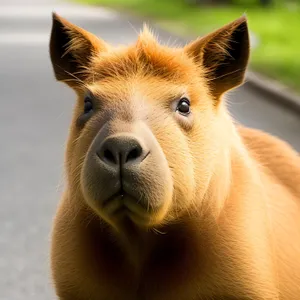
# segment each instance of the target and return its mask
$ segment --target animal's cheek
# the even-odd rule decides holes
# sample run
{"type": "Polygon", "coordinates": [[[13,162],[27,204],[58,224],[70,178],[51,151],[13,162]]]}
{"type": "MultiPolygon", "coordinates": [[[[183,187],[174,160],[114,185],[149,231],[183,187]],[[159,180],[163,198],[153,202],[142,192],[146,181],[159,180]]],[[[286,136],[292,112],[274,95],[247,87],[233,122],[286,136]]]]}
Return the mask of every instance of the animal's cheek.
{"type": "Polygon", "coordinates": [[[66,163],[68,180],[73,185],[75,189],[78,189],[78,185],[81,172],[85,158],[99,129],[91,124],[87,124],[84,128],[80,129],[75,125],[72,126],[67,148],[67,158],[68,158],[66,163]]]}
{"type": "Polygon", "coordinates": [[[158,140],[165,155],[170,170],[172,175],[174,192],[173,195],[173,203],[172,205],[175,210],[179,210],[187,208],[194,199],[195,191],[194,162],[191,154],[188,137],[182,133],[181,129],[177,127],[174,127],[170,129],[166,128],[165,132],[158,137],[158,140]]]}
{"type": "Polygon", "coordinates": [[[172,167],[172,173],[174,185],[174,194],[173,207],[178,211],[185,210],[189,208],[195,197],[195,186],[194,167],[193,162],[189,154],[185,157],[181,157],[177,159],[176,165],[172,167]]]}
{"type": "Polygon", "coordinates": [[[188,134],[193,128],[194,122],[194,113],[192,112],[188,115],[184,116],[177,112],[173,112],[173,117],[179,127],[180,127],[184,134],[188,134]]]}

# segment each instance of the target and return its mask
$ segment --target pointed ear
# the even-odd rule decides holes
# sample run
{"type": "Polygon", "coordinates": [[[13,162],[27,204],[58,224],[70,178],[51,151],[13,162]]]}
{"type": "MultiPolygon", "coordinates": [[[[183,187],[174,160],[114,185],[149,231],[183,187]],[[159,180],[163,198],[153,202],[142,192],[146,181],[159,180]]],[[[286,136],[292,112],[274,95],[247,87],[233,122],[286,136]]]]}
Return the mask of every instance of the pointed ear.
{"type": "Polygon", "coordinates": [[[184,49],[189,56],[193,58],[196,63],[202,68],[203,68],[210,88],[213,96],[217,99],[225,92],[243,83],[246,68],[248,63],[249,55],[249,36],[246,16],[243,16],[238,19],[211,33],[206,36],[187,45],[184,49]]]}
{"type": "Polygon", "coordinates": [[[66,82],[70,87],[75,87],[77,82],[84,80],[86,76],[84,70],[84,68],[88,67],[92,57],[107,49],[107,45],[97,37],[81,28],[71,23],[54,13],[52,16],[53,21],[50,42],[50,55],[55,75],[57,80],[66,82]]]}

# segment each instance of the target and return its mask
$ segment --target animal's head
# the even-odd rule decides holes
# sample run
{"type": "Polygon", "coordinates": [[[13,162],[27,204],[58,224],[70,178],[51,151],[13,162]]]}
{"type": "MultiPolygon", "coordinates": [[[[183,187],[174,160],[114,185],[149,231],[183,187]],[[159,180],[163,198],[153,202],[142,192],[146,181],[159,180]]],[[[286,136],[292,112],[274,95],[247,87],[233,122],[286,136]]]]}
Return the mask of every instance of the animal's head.
{"type": "Polygon", "coordinates": [[[227,150],[226,123],[227,115],[221,100],[223,94],[241,84],[243,81],[249,53],[249,43],[246,17],[242,17],[216,31],[181,48],[170,48],[159,44],[146,26],[135,44],[125,47],[115,48],[83,29],[54,14],[50,46],[51,59],[57,80],[65,82],[76,91],[78,97],[74,112],[67,151],[67,172],[69,188],[81,194],[81,199],[106,221],[118,229],[124,219],[129,219],[140,226],[156,226],[176,219],[196,205],[200,205],[207,194],[216,173],[222,175],[220,169],[225,162],[223,154],[227,150]]]}

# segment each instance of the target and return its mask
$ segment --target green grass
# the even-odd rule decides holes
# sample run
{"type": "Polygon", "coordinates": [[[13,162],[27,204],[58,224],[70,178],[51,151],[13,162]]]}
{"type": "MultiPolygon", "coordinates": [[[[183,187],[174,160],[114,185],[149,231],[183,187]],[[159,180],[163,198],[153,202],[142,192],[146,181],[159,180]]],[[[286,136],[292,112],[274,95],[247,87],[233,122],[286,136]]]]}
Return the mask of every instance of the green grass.
{"type": "Polygon", "coordinates": [[[138,15],[154,19],[163,27],[176,34],[193,36],[202,35],[223,25],[246,13],[249,21],[249,29],[256,35],[260,42],[257,48],[252,50],[250,64],[253,69],[272,78],[280,80],[291,87],[300,91],[300,9],[299,5],[290,10],[286,6],[280,5],[267,9],[250,4],[248,9],[241,5],[222,7],[210,7],[204,6],[196,7],[185,4],[183,0],[76,0],[84,3],[97,4],[131,12],[138,15]]]}

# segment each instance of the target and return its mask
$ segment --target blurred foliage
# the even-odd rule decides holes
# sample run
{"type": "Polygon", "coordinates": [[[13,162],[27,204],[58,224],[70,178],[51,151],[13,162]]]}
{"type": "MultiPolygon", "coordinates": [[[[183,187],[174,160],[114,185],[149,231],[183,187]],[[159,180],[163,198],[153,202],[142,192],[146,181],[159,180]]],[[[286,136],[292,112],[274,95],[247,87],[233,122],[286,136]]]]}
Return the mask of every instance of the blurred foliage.
{"type": "Polygon", "coordinates": [[[272,4],[273,1],[271,0],[259,0],[261,1],[257,0],[231,0],[232,4],[236,5],[249,7],[250,6],[269,4],[272,4]]]}
{"type": "Polygon", "coordinates": [[[228,5],[241,6],[246,8],[258,6],[270,6],[283,7],[287,4],[295,4],[300,3],[300,0],[292,0],[288,1],[282,0],[183,0],[186,4],[195,5],[220,5],[218,4],[225,5],[223,4],[228,5]]]}
{"type": "Polygon", "coordinates": [[[300,0],[289,1],[279,0],[272,0],[270,6],[264,7],[259,0],[197,0],[198,3],[192,2],[196,0],[76,0],[80,2],[98,4],[113,7],[117,9],[137,14],[141,16],[156,20],[159,25],[176,34],[192,37],[205,34],[231,21],[245,13],[248,17],[250,30],[258,40],[259,44],[251,50],[251,57],[250,64],[253,69],[267,75],[272,78],[281,80],[283,82],[300,91],[300,61],[299,57],[300,49],[300,40],[299,36],[300,22],[300,0]]]}

